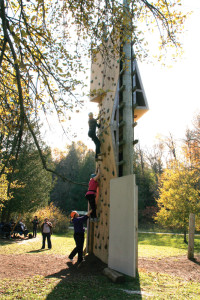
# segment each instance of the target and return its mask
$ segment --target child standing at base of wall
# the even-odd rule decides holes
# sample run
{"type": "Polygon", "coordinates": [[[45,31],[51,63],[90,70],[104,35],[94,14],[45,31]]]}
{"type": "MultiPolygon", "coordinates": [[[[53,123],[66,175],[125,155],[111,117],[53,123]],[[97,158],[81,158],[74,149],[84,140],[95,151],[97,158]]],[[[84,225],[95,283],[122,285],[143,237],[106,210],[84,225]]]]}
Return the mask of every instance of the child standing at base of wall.
{"type": "Polygon", "coordinates": [[[78,216],[80,215],[76,212],[78,211],[72,211],[70,215],[74,226],[74,238],[76,245],[76,246],[72,251],[68,257],[71,261],[72,261],[74,257],[78,252],[78,264],[80,264],[83,260],[83,253],[84,239],[84,235],[85,229],[83,225],[84,221],[86,221],[89,217],[92,211],[91,209],[87,214],[83,216],[78,216]]]}

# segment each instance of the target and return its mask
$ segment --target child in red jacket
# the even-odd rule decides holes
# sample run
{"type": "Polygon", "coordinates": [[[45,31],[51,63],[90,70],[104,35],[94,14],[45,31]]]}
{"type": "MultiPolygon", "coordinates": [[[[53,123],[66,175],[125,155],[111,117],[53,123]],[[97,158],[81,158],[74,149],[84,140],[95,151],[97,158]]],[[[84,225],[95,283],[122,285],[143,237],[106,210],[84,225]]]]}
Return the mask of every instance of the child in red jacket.
{"type": "Polygon", "coordinates": [[[91,210],[92,208],[91,219],[93,221],[97,221],[96,208],[98,198],[98,194],[99,186],[98,180],[100,177],[100,171],[99,168],[97,174],[91,174],[91,178],[89,182],[89,185],[88,190],[85,196],[88,201],[90,205],[91,210]]]}

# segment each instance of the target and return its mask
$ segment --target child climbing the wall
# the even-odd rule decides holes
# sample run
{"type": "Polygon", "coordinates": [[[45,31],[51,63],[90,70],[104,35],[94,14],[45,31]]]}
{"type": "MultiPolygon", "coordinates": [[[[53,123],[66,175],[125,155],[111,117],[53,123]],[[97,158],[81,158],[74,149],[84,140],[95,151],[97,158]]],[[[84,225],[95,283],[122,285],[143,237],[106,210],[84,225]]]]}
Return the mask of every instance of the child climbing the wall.
{"type": "Polygon", "coordinates": [[[77,246],[73,249],[68,258],[72,261],[75,255],[78,253],[78,266],[83,260],[83,253],[84,239],[84,235],[85,229],[83,225],[83,222],[87,220],[90,215],[92,211],[91,209],[87,214],[88,215],[81,216],[76,212],[78,211],[72,211],[70,215],[74,226],[74,238],[76,245],[77,246]]]}
{"type": "Polygon", "coordinates": [[[96,148],[95,159],[98,159],[98,154],[100,154],[100,142],[97,136],[96,135],[96,127],[100,128],[100,126],[97,122],[98,117],[97,119],[94,119],[93,117],[93,113],[91,112],[88,114],[89,118],[88,123],[89,127],[88,136],[92,139],[95,144],[96,148]]]}
{"type": "Polygon", "coordinates": [[[91,176],[88,187],[88,190],[85,196],[89,203],[92,210],[91,217],[91,221],[96,222],[98,221],[96,213],[96,209],[98,197],[99,191],[99,185],[98,181],[100,177],[100,170],[98,167],[97,174],[91,174],[91,176]]]}

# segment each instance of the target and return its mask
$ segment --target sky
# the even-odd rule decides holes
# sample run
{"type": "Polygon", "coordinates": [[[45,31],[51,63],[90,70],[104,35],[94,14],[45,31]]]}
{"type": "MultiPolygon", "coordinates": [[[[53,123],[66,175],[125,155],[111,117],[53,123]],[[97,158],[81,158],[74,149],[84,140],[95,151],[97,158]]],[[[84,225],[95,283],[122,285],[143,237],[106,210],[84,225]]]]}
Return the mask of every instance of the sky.
{"type": "Polygon", "coordinates": [[[200,0],[186,0],[183,1],[185,9],[195,11],[187,18],[185,25],[185,33],[184,31],[181,38],[183,45],[184,54],[179,60],[173,64],[171,68],[160,66],[162,65],[139,64],[141,76],[150,110],[138,121],[138,124],[135,128],[135,135],[139,140],[142,147],[151,147],[156,141],[156,136],[160,135],[167,136],[171,133],[176,140],[180,140],[184,138],[185,132],[187,127],[192,128],[192,121],[196,113],[200,112],[200,95],[199,91],[200,85],[200,72],[200,38],[199,34],[200,22],[200,0]]]}
{"type": "MultiPolygon", "coordinates": [[[[184,138],[187,127],[191,128],[194,117],[196,113],[200,112],[200,95],[199,91],[200,85],[200,39],[199,35],[200,21],[200,0],[183,0],[183,9],[187,11],[194,11],[187,19],[185,23],[185,29],[181,36],[181,40],[184,52],[181,58],[176,62],[172,62],[171,67],[164,67],[159,64],[148,64],[145,62],[139,64],[140,73],[149,106],[149,111],[139,119],[138,124],[135,128],[135,138],[139,139],[140,144],[142,148],[151,148],[156,142],[156,137],[160,135],[165,136],[172,134],[175,140],[180,141],[184,138]]],[[[62,150],[74,140],[81,140],[90,148],[94,150],[94,144],[87,135],[88,127],[88,113],[92,110],[96,116],[98,113],[98,107],[96,103],[91,103],[87,98],[85,108],[78,113],[73,114],[71,122],[67,121],[64,126],[70,125],[76,136],[70,134],[68,129],[67,135],[63,134],[62,130],[55,119],[51,128],[46,128],[45,135],[45,139],[48,145],[53,148],[58,148],[62,150]]]]}

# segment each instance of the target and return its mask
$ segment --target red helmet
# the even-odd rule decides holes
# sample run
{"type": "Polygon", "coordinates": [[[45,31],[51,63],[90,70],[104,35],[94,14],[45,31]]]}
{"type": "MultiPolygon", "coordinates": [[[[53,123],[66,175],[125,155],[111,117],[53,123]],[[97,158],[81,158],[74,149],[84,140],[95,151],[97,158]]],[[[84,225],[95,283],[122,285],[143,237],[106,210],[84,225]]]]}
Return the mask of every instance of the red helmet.
{"type": "Polygon", "coordinates": [[[74,217],[77,213],[77,211],[72,211],[70,214],[70,215],[73,220],[74,217]]]}

